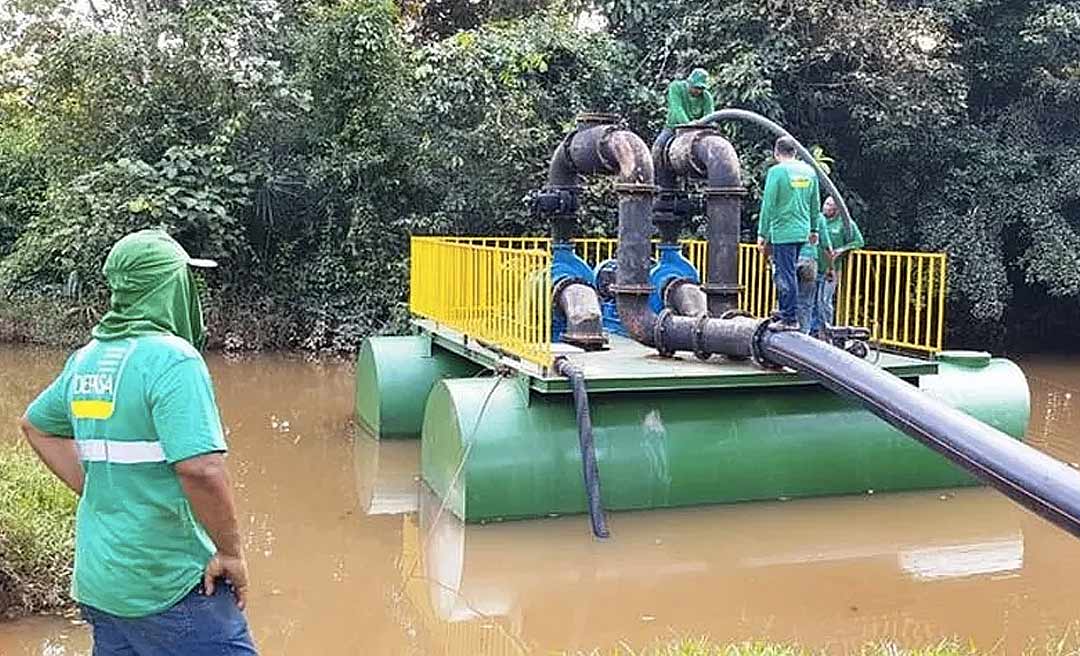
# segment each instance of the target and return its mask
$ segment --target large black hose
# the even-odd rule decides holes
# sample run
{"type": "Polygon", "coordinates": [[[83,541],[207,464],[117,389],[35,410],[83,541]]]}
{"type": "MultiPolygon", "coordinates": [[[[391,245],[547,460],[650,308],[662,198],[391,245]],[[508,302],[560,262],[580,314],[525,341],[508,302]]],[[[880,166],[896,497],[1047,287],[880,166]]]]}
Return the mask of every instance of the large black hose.
{"type": "Polygon", "coordinates": [[[761,331],[755,349],[759,358],[778,365],[788,366],[816,380],[834,392],[854,399],[891,425],[936,451],[1020,504],[1075,536],[1080,537],[1080,472],[976,419],[927,395],[918,388],[848,353],[800,333],[761,331]]]}
{"type": "Polygon", "coordinates": [[[575,406],[584,483],[591,525],[594,535],[599,538],[605,538],[609,536],[606,519],[602,505],[601,488],[585,379],[583,371],[564,358],[555,361],[555,371],[567,377],[571,382],[575,406]]]}
{"type": "Polygon", "coordinates": [[[751,123],[768,130],[778,137],[790,137],[795,143],[800,158],[815,169],[820,181],[828,194],[834,198],[845,224],[845,234],[851,234],[851,216],[846,202],[828,175],[817,162],[809,151],[783,127],[771,120],[757,113],[747,110],[731,108],[726,108],[712,113],[690,124],[694,126],[706,126],[729,120],[743,121],[751,123]]]}

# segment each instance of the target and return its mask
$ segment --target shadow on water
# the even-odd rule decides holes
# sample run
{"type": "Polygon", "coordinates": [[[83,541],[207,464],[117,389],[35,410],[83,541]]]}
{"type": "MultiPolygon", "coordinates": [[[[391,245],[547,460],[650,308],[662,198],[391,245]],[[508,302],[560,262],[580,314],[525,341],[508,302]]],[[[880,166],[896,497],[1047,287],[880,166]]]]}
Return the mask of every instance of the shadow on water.
{"type": "MultiPolygon", "coordinates": [[[[1080,592],[1064,583],[1080,576],[1080,545],[989,490],[968,489],[612,514],[613,539],[593,540],[584,516],[465,527],[419,481],[419,444],[415,441],[378,442],[351,429],[352,379],[348,366],[269,356],[240,361],[210,360],[227,428],[253,581],[250,621],[263,654],[505,654],[591,651],[626,644],[638,647],[675,636],[707,634],[718,640],[766,638],[849,652],[868,641],[890,639],[912,646],[955,635],[1014,653],[1073,622],[1080,592]]],[[[1071,395],[1080,388],[1080,377],[1056,362],[1026,362],[1032,385],[1032,442],[1066,460],[1080,460],[1071,395]]],[[[50,617],[0,625],[0,654],[85,655],[89,650],[85,629],[50,617]]],[[[63,356],[0,349],[0,372],[21,366],[20,375],[0,375],[0,412],[14,416],[62,363],[63,356]]]]}

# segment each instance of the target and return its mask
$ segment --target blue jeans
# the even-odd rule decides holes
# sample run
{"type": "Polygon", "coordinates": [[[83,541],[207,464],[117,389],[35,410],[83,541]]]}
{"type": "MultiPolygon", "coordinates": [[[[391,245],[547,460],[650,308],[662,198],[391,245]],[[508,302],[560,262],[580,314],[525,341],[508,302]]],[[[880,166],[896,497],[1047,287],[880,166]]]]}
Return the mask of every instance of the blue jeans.
{"type": "Polygon", "coordinates": [[[798,255],[803,245],[802,243],[792,243],[788,244],[772,244],[772,257],[774,268],[774,280],[777,292],[779,307],[780,320],[786,323],[795,323],[797,319],[798,295],[798,284],[796,272],[796,267],[798,255]]]}
{"type": "Polygon", "coordinates": [[[125,618],[114,616],[88,606],[81,606],[83,616],[93,629],[93,656],[253,656],[257,654],[245,618],[236,605],[233,593],[229,585],[223,581],[216,584],[213,597],[204,595],[200,586],[167,610],[143,618],[125,618]]]}
{"type": "MultiPolygon", "coordinates": [[[[797,316],[801,332],[810,333],[815,321],[818,317],[818,295],[820,276],[806,280],[797,275],[798,294],[797,299],[797,316]]],[[[797,274],[800,267],[797,266],[797,274]]]]}
{"type": "Polygon", "coordinates": [[[838,276],[834,276],[832,280],[827,280],[824,274],[819,274],[817,284],[817,300],[815,306],[815,312],[812,320],[811,331],[817,333],[832,325],[835,317],[834,300],[837,287],[838,276]]]}

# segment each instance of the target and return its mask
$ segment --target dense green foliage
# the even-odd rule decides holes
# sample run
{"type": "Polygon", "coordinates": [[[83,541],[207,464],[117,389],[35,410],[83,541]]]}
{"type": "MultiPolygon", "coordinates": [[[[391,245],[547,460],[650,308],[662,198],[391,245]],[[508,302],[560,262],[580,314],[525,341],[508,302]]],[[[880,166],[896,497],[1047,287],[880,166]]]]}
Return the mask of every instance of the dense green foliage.
{"type": "Polygon", "coordinates": [[[0,444],[0,619],[9,616],[64,607],[70,603],[68,593],[74,550],[74,520],[76,497],[54,476],[41,463],[25,444],[0,444]]]}
{"type": "MultiPolygon", "coordinates": [[[[808,144],[822,145],[872,247],[945,250],[951,255],[951,343],[1050,345],[1080,313],[1080,189],[1072,181],[1079,165],[1080,11],[1076,3],[1035,1],[737,0],[607,0],[603,3],[442,0],[182,0],[124,0],[78,15],[65,0],[20,0],[1,10],[0,98],[0,335],[20,332],[11,322],[23,307],[63,308],[67,327],[82,330],[106,302],[98,270],[110,242],[133,227],[164,225],[194,251],[226,264],[205,281],[217,342],[236,347],[272,346],[348,350],[366,333],[394,328],[403,316],[408,233],[539,234],[520,200],[542,181],[548,155],[579,110],[616,110],[649,141],[662,122],[665,83],[698,64],[713,72],[718,105],[750,108],[779,121],[808,144]]],[[[768,148],[767,136],[744,126],[726,126],[740,150],[752,192],[759,188],[768,148]]],[[[583,231],[611,232],[613,211],[601,182],[588,200],[583,231]]],[[[753,193],[743,215],[748,236],[757,214],[753,193]]]]}

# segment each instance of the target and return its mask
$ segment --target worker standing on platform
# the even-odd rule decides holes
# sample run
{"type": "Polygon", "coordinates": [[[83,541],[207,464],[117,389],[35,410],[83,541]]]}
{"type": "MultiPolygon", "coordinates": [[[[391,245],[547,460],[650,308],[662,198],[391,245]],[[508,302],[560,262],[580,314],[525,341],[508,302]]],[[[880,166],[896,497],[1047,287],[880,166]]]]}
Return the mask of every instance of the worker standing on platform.
{"type": "Polygon", "coordinates": [[[796,159],[796,142],[791,136],[783,136],[775,141],[774,156],[777,162],[767,173],[759,218],[758,245],[771,255],[779,304],[779,317],[768,325],[771,331],[799,330],[797,311],[798,289],[796,267],[798,256],[804,244],[817,244],[816,222],[812,220],[817,214],[820,200],[817,174],[811,166],[796,159]]]}
{"type": "Polygon", "coordinates": [[[820,330],[816,327],[822,313],[820,293],[827,268],[828,254],[833,251],[826,217],[820,212],[815,218],[815,229],[818,235],[818,243],[805,243],[799,253],[796,269],[798,289],[797,304],[797,313],[800,329],[803,333],[816,333],[820,330]]]}
{"type": "Polygon", "coordinates": [[[822,215],[826,227],[822,234],[822,240],[828,239],[832,251],[819,250],[818,257],[819,274],[817,299],[810,329],[812,334],[819,335],[831,325],[834,319],[834,299],[846,253],[862,248],[865,244],[863,236],[856,222],[852,219],[846,222],[840,214],[835,199],[831,195],[823,202],[822,215]]]}
{"type": "Polygon", "coordinates": [[[714,99],[709,90],[709,75],[703,68],[695,68],[685,80],[675,80],[670,83],[667,90],[667,115],[664,128],[655,140],[653,148],[654,158],[664,152],[667,145],[675,135],[674,128],[700,119],[715,111],[714,99]]]}

